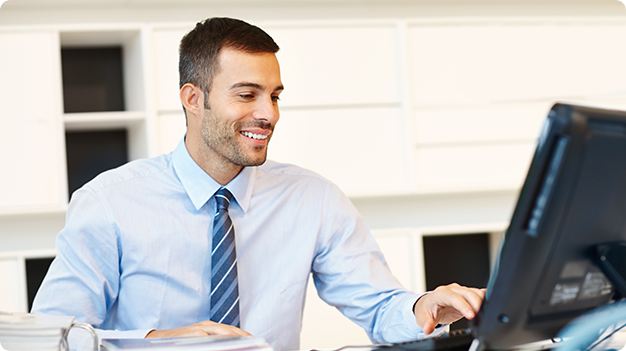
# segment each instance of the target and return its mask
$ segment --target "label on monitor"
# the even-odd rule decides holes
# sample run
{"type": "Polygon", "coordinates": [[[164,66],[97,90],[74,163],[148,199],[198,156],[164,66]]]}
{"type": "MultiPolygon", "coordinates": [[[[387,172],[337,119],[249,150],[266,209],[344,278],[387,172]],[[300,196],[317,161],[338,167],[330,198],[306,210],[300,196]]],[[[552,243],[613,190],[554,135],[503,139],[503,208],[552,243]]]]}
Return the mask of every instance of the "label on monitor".
{"type": "Polygon", "coordinates": [[[561,304],[566,304],[576,300],[578,294],[581,289],[581,284],[577,283],[567,283],[565,284],[556,284],[553,290],[551,295],[549,305],[553,306],[561,304]]]}
{"type": "Polygon", "coordinates": [[[548,305],[553,306],[567,304],[579,300],[584,300],[593,299],[612,294],[612,285],[601,272],[589,271],[584,275],[584,279],[576,281],[557,283],[552,291],[548,305]]]}
{"type": "Polygon", "coordinates": [[[600,272],[588,272],[583,283],[582,288],[578,299],[590,299],[608,295],[612,293],[612,287],[611,283],[607,280],[604,274],[600,272]]]}

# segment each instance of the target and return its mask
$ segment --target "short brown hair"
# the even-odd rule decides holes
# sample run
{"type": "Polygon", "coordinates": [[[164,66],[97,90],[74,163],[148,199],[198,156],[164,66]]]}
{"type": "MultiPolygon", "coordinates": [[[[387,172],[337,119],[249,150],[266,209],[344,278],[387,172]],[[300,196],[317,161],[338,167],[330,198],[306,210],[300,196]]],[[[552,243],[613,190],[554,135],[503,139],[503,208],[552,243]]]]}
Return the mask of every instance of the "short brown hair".
{"type": "Polygon", "coordinates": [[[195,28],[185,35],[181,41],[179,49],[179,89],[188,82],[203,89],[205,97],[205,108],[209,109],[208,100],[208,94],[211,88],[212,80],[219,68],[218,55],[222,48],[228,48],[253,53],[275,53],[280,49],[270,36],[260,28],[238,19],[216,17],[207,19],[196,24],[195,28]]]}

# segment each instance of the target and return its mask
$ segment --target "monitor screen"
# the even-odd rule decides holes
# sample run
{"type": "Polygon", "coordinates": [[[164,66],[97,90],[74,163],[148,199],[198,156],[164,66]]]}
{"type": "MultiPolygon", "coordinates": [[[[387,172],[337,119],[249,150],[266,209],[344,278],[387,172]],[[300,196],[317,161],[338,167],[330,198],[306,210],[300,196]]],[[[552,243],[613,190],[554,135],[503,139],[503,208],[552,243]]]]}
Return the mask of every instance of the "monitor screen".
{"type": "Polygon", "coordinates": [[[481,349],[509,349],[515,346],[552,338],[571,320],[612,300],[615,294],[614,283],[601,271],[594,254],[599,245],[626,242],[626,113],[557,103],[551,110],[546,120],[525,182],[522,189],[501,249],[499,257],[488,284],[487,295],[472,327],[481,349]]]}

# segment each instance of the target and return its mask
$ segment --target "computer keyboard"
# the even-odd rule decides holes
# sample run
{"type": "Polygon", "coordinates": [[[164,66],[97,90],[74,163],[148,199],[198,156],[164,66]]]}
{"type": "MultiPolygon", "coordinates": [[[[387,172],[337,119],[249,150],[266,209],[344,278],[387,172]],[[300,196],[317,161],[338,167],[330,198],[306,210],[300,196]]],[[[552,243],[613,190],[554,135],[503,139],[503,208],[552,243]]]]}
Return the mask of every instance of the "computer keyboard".
{"type": "Polygon", "coordinates": [[[467,351],[469,348],[473,340],[471,329],[459,329],[435,337],[422,339],[413,341],[388,345],[383,345],[375,349],[375,351],[436,351],[440,350],[453,351],[467,351]]]}

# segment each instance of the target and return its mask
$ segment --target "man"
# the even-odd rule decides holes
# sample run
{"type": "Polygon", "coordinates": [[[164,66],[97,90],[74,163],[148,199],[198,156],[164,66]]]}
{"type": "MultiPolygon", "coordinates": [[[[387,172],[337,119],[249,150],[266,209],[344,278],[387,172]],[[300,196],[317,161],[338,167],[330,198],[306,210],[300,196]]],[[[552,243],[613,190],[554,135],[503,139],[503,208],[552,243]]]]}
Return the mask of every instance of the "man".
{"type": "Polygon", "coordinates": [[[201,23],[183,38],[180,47],[180,97],[187,119],[187,134],[173,153],[151,159],[135,161],[97,177],[73,194],[65,227],[57,238],[58,254],[34,301],[33,312],[72,315],[79,321],[95,325],[102,337],[159,337],[209,335],[251,335],[264,338],[277,350],[298,350],[303,306],[308,277],[311,272],[320,296],[365,329],[373,342],[401,342],[432,333],[437,324],[448,324],[464,316],[472,319],[479,308],[485,291],[449,285],[422,296],[405,291],[390,273],[376,244],[355,208],[336,186],[316,174],[303,169],[266,160],[267,147],[279,118],[278,99],[283,89],[277,57],[278,45],[263,31],[242,21],[225,18],[213,18],[201,23]]]}

